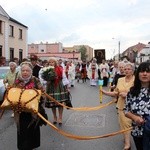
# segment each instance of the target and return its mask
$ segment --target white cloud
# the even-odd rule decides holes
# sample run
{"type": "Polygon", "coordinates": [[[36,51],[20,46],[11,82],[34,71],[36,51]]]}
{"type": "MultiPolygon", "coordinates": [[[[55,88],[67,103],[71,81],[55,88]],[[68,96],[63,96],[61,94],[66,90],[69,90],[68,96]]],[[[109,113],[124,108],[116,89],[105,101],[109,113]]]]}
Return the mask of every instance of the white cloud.
{"type": "MultiPolygon", "coordinates": [[[[121,41],[121,52],[127,48],[140,42],[149,42],[150,32],[149,26],[150,22],[150,10],[149,8],[150,4],[150,0],[144,0],[144,2],[141,0],[54,0],[14,0],[0,0],[0,4],[6,11],[10,16],[24,24],[29,27],[28,34],[29,43],[44,41],[53,42],[62,42],[64,46],[72,46],[75,44],[86,44],[94,48],[104,48],[110,53],[116,49],[116,54],[118,47],[118,41],[121,41]],[[115,40],[111,39],[115,37],[115,40]]],[[[106,58],[110,58],[112,54],[108,54],[106,58]]]]}
{"type": "Polygon", "coordinates": [[[128,3],[129,5],[133,5],[137,4],[138,0],[128,0],[128,3]]]}

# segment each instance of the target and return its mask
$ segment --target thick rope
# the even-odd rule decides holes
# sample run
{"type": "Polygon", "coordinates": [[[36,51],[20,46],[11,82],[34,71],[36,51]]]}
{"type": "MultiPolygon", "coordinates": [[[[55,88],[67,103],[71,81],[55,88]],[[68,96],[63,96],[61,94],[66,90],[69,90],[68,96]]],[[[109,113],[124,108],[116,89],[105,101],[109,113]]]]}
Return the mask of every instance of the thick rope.
{"type": "Polygon", "coordinates": [[[51,96],[46,93],[43,94],[50,100],[58,104],[58,105],[62,105],[61,106],[71,110],[80,111],[89,111],[98,110],[105,107],[110,105],[114,103],[116,101],[113,100],[105,104],[100,105],[95,107],[85,107],[75,108],[69,107],[61,103],[60,103],[57,101],[51,96]]]}
{"type": "MultiPolygon", "coordinates": [[[[117,135],[120,134],[121,134],[128,131],[132,129],[132,127],[125,130],[122,130],[108,134],[97,136],[80,136],[68,133],[60,129],[55,126],[50,122],[43,117],[39,112],[36,112],[36,110],[33,110],[34,114],[35,113],[44,121],[51,127],[55,130],[62,135],[72,139],[81,140],[91,140],[95,139],[104,138],[117,135]]],[[[97,110],[101,108],[103,108],[110,105],[111,104],[115,102],[113,101],[112,101],[103,105],[95,107],[87,107],[75,108],[71,108],[62,104],[58,102],[52,97],[50,96],[46,93],[44,93],[49,99],[64,107],[74,110],[82,111],[86,111],[97,110]]],[[[0,117],[2,117],[2,115],[4,112],[4,110],[3,110],[1,115],[0,117]]]]}
{"type": "Polygon", "coordinates": [[[3,110],[0,110],[0,119],[1,119],[5,111],[5,109],[1,109],[3,110]]]}
{"type": "Polygon", "coordinates": [[[132,129],[132,127],[129,128],[125,130],[121,130],[116,132],[111,133],[98,136],[80,136],[68,133],[60,129],[55,126],[50,122],[43,117],[38,111],[37,114],[37,115],[51,127],[55,130],[62,135],[72,139],[79,140],[90,140],[102,138],[105,138],[113,136],[120,134],[121,134],[128,131],[132,129]]]}

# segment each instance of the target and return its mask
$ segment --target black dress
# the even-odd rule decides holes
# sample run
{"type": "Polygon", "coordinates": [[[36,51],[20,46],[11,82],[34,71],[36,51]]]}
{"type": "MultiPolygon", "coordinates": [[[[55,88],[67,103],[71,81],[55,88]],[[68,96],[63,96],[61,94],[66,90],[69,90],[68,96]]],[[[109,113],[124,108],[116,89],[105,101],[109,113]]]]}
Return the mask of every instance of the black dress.
{"type": "MultiPolygon", "coordinates": [[[[17,124],[17,146],[19,150],[31,150],[40,146],[40,129],[39,118],[37,118],[33,117],[32,113],[26,112],[21,112],[19,116],[19,120],[17,124]]],[[[22,80],[18,78],[15,82],[15,86],[18,87],[22,86],[22,88],[29,89],[34,88],[38,89],[42,89],[42,86],[38,78],[32,76],[29,82],[24,85],[23,86],[23,81],[20,81],[22,80]],[[31,84],[34,87],[30,87],[31,84]],[[28,88],[29,87],[31,88],[28,88]]],[[[39,103],[39,107],[42,107],[42,103],[39,103]]]]}
{"type": "Polygon", "coordinates": [[[36,125],[36,122],[32,123],[33,118],[31,114],[32,113],[23,112],[20,114],[19,127],[17,133],[17,145],[19,150],[33,150],[31,149],[36,148],[40,146],[40,129],[39,125],[36,125]]]}

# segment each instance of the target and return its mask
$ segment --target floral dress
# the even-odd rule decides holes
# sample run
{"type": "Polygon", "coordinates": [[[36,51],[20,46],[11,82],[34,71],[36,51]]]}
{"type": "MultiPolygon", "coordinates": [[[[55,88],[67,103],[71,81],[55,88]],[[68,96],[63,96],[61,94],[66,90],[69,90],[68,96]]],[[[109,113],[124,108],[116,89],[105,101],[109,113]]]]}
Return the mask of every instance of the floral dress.
{"type": "MultiPolygon", "coordinates": [[[[56,66],[54,70],[55,70],[56,77],[52,80],[51,81],[47,81],[46,93],[53,97],[56,101],[61,102],[59,103],[66,102],[68,100],[69,96],[69,94],[67,90],[66,86],[63,85],[62,81],[62,77],[63,71],[61,67],[57,66],[56,66]]],[[[54,102],[49,100],[51,99],[47,98],[45,105],[45,107],[50,108],[54,107],[58,107],[61,105],[59,105],[54,102]]]]}
{"type": "MultiPolygon", "coordinates": [[[[125,113],[130,112],[134,114],[136,114],[144,118],[145,116],[150,115],[150,95],[148,93],[148,88],[141,88],[140,92],[137,98],[135,95],[133,98],[130,92],[129,92],[126,98],[125,113]]],[[[133,136],[138,137],[142,137],[143,135],[143,126],[137,126],[135,122],[132,122],[133,129],[131,133],[133,136]]]]}

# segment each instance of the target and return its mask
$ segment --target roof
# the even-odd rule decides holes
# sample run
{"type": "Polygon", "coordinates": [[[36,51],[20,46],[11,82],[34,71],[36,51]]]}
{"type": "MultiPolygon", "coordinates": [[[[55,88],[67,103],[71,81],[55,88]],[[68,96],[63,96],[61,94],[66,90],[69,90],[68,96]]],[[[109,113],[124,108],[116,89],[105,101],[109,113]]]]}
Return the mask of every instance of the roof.
{"type": "Polygon", "coordinates": [[[129,51],[139,52],[140,51],[147,45],[144,44],[139,42],[139,43],[135,45],[130,47],[123,52],[122,54],[124,54],[128,52],[129,51]]]}
{"type": "Polygon", "coordinates": [[[26,28],[28,28],[28,27],[16,20],[10,17],[9,20],[22,26],[26,28]]]}
{"type": "Polygon", "coordinates": [[[9,16],[4,9],[3,9],[1,5],[0,6],[0,15],[5,16],[3,17],[9,18],[9,16]]]}
{"type": "Polygon", "coordinates": [[[20,25],[26,28],[28,28],[28,27],[16,20],[9,16],[5,10],[3,9],[1,5],[0,6],[0,15],[4,16],[4,17],[8,18],[8,20],[20,25]]]}

